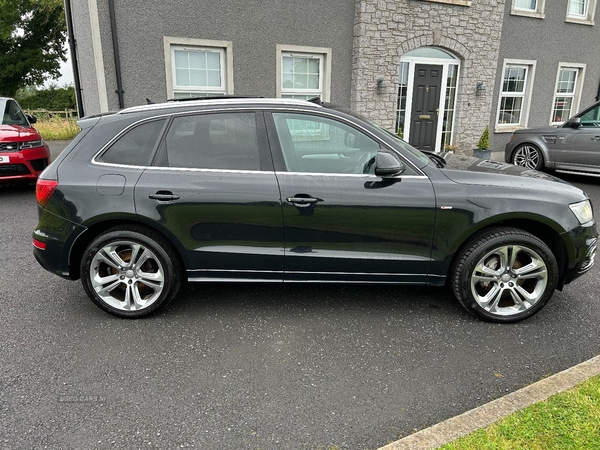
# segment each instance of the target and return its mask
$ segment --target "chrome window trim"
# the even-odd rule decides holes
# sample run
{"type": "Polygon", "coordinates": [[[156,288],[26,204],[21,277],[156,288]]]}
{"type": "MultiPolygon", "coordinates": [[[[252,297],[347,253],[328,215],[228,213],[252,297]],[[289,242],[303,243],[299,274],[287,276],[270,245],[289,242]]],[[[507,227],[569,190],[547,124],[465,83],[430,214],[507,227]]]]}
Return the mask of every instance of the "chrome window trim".
{"type": "MultiPolygon", "coordinates": [[[[199,171],[213,171],[239,173],[239,172],[250,173],[272,172],[270,171],[228,170],[222,169],[180,168],[151,166],[144,166],[110,163],[106,163],[98,160],[99,156],[125,134],[133,128],[144,123],[164,119],[168,120],[165,126],[170,126],[168,121],[173,118],[189,115],[215,113],[248,111],[253,112],[286,111],[292,113],[307,113],[311,115],[324,116],[331,119],[336,120],[361,131],[377,142],[383,149],[392,152],[414,171],[418,175],[401,175],[393,178],[428,178],[423,171],[376,135],[358,123],[332,113],[318,109],[311,109],[309,101],[295,100],[293,107],[297,103],[305,108],[288,108],[292,102],[285,102],[285,105],[276,105],[272,98],[265,102],[260,107],[248,105],[239,105],[239,107],[194,110],[190,111],[172,112],[138,120],[129,125],[117,134],[96,153],[91,160],[91,164],[103,166],[144,169],[165,169],[199,171]]],[[[350,174],[291,172],[276,172],[280,173],[288,173],[318,176],[370,176],[376,178],[382,177],[368,174],[350,174]]],[[[189,102],[195,104],[201,101],[200,105],[207,105],[209,101],[202,100],[197,102],[189,102]]],[[[161,135],[161,141],[165,134],[164,129],[161,135]]],[[[182,106],[188,104],[182,101],[182,106]]],[[[214,104],[219,104],[215,100],[214,104]]]]}

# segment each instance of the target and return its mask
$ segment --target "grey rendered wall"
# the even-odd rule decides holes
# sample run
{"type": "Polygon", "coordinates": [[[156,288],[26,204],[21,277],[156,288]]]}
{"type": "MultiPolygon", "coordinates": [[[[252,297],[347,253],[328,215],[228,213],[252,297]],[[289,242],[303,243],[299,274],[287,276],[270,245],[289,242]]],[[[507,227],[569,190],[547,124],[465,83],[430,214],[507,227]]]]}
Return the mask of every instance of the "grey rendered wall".
{"type": "MultiPolygon", "coordinates": [[[[596,25],[592,26],[566,22],[567,1],[546,0],[544,19],[530,18],[510,14],[512,0],[507,0],[504,23],[502,33],[490,123],[490,130],[494,130],[501,84],[503,63],[505,59],[514,59],[531,60],[537,62],[529,116],[528,127],[548,126],[551,118],[553,97],[559,62],[586,64],[585,75],[579,110],[595,102],[600,80],[600,31],[597,23],[599,14],[597,6],[595,13],[596,25]]],[[[512,133],[491,133],[491,149],[497,151],[503,150],[512,133]]]]}
{"type": "MultiPolygon", "coordinates": [[[[117,30],[124,91],[125,107],[144,104],[147,98],[157,101],[167,100],[163,36],[199,39],[231,41],[233,45],[234,94],[239,95],[254,95],[272,97],[276,95],[276,44],[332,48],[331,101],[350,106],[353,29],[355,6],[352,0],[289,0],[255,0],[183,1],[129,0],[115,2],[117,30]]],[[[100,25],[107,96],[110,111],[118,108],[117,89],[108,4],[108,0],[97,0],[100,25]]],[[[89,63],[90,56],[80,54],[82,76],[86,81],[83,88],[87,95],[85,101],[86,115],[97,113],[97,105],[92,98],[94,65],[89,63]]],[[[76,0],[78,17],[86,15],[87,0],[76,0]]],[[[81,39],[86,31],[81,27],[76,38],[81,39]]]]}

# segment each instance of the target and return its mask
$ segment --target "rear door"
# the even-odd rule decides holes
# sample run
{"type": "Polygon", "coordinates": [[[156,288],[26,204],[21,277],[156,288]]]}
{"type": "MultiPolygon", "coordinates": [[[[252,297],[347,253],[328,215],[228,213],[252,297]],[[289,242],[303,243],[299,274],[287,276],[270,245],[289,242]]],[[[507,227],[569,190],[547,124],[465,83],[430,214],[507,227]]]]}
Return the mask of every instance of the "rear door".
{"type": "Polygon", "coordinates": [[[174,118],[168,129],[154,165],[143,173],[135,189],[136,210],[141,220],[160,224],[164,233],[179,247],[190,280],[252,279],[257,280],[281,280],[283,275],[283,234],[279,191],[267,143],[262,113],[251,111],[225,111],[183,115],[174,118]]]}
{"type": "Polygon", "coordinates": [[[276,174],[281,189],[285,246],[285,280],[332,280],[388,282],[426,282],[428,276],[435,217],[433,188],[430,180],[408,163],[405,173],[393,182],[374,176],[374,158],[381,146],[367,133],[340,119],[325,115],[297,112],[274,112],[266,115],[270,141],[276,163],[276,174]]]}

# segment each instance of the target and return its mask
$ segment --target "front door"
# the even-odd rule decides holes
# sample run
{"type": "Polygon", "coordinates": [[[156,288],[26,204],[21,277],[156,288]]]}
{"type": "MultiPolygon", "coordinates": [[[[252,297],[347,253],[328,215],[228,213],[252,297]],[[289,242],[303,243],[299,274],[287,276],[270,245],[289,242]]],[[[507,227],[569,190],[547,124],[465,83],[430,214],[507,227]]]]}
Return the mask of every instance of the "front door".
{"type": "Polygon", "coordinates": [[[437,129],[443,66],[439,65],[432,65],[416,64],[413,87],[413,99],[412,106],[410,136],[409,143],[420,150],[435,151],[435,145],[437,129]]]}
{"type": "Polygon", "coordinates": [[[270,135],[269,140],[276,160],[283,159],[280,170],[276,165],[276,174],[281,189],[285,247],[285,280],[334,280],[378,282],[427,282],[430,266],[431,246],[435,220],[435,197],[430,179],[409,168],[396,180],[385,180],[374,175],[374,158],[381,149],[376,141],[348,124],[324,116],[290,112],[274,112],[268,117],[270,135]]]}
{"type": "Polygon", "coordinates": [[[575,171],[588,171],[600,173],[600,104],[580,115],[581,122],[581,126],[577,128],[565,127],[561,128],[555,145],[555,155],[556,169],[570,170],[575,171]]]}

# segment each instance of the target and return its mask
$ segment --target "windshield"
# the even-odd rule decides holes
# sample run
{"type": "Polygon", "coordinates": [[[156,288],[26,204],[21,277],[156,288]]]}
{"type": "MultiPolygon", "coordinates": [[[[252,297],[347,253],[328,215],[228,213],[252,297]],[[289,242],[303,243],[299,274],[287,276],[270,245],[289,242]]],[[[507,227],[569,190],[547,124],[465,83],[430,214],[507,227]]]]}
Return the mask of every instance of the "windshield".
{"type": "Polygon", "coordinates": [[[0,99],[0,111],[3,113],[1,117],[1,125],[17,125],[22,126],[29,127],[30,125],[21,109],[16,101],[9,99],[0,99]]]}
{"type": "Polygon", "coordinates": [[[430,159],[419,150],[413,147],[405,141],[400,138],[400,137],[367,118],[356,112],[347,108],[336,105],[327,104],[327,106],[353,116],[367,123],[377,129],[384,132],[388,137],[391,137],[394,142],[403,149],[411,153],[421,160],[424,163],[429,163],[430,159]]]}

